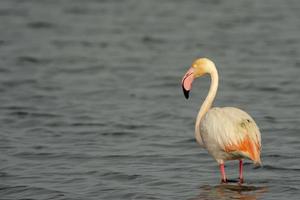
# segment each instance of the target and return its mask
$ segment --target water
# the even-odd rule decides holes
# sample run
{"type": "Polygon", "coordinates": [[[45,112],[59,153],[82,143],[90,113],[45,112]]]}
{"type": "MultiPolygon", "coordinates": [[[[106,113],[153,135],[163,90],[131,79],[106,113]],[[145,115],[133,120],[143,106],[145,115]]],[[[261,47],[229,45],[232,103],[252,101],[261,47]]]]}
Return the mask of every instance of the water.
{"type": "MultiPolygon", "coordinates": [[[[0,199],[88,199],[273,199],[300,199],[300,151],[299,147],[300,83],[300,33],[300,4],[298,0],[276,1],[245,0],[239,1],[228,0],[184,1],[145,1],[133,0],[115,1],[1,0],[0,5],[0,122],[1,126],[0,143],[0,199]],[[193,136],[194,122],[200,105],[208,91],[209,81],[208,77],[197,80],[194,85],[190,100],[184,100],[179,81],[193,60],[200,56],[210,57],[218,66],[220,77],[220,85],[215,106],[234,106],[244,109],[252,115],[261,129],[263,142],[262,156],[264,167],[255,170],[249,161],[245,164],[245,185],[241,188],[235,184],[219,185],[219,173],[217,164],[204,150],[198,147],[193,136]]],[[[228,162],[226,170],[230,178],[238,178],[238,162],[228,162]]]]}

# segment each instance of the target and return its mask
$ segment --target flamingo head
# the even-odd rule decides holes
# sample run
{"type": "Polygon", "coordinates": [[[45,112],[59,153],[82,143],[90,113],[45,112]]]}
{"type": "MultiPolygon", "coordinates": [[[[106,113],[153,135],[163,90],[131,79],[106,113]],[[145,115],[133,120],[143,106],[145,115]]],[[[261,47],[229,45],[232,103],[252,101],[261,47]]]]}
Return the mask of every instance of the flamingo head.
{"type": "Polygon", "coordinates": [[[192,87],[192,83],[194,79],[202,76],[206,74],[211,73],[211,69],[215,68],[215,65],[210,59],[206,58],[197,58],[192,64],[190,68],[183,77],[182,80],[182,87],[185,98],[188,99],[189,97],[189,93],[192,87]]]}

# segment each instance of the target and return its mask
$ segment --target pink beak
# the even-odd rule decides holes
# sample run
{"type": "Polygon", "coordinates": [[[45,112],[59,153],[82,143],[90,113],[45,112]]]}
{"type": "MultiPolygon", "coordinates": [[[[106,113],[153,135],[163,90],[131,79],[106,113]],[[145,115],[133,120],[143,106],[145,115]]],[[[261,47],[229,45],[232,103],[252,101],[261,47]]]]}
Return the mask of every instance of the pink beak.
{"type": "Polygon", "coordinates": [[[194,69],[192,66],[186,73],[182,79],[182,87],[185,98],[188,99],[189,97],[189,91],[190,91],[192,87],[192,83],[194,79],[194,69]]]}

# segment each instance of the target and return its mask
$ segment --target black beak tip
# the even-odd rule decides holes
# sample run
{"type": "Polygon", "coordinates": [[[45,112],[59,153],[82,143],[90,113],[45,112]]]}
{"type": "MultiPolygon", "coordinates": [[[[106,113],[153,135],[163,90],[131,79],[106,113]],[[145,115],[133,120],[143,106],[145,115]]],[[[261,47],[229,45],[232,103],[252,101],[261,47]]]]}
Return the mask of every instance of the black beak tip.
{"type": "Polygon", "coordinates": [[[182,84],[182,86],[183,92],[186,99],[190,98],[189,97],[189,90],[186,90],[182,84]]]}

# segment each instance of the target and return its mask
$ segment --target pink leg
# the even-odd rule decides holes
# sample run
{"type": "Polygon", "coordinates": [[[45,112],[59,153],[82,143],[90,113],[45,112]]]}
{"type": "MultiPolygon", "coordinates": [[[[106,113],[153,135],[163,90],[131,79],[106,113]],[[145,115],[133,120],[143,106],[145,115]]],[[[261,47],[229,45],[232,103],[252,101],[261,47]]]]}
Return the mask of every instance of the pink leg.
{"type": "Polygon", "coordinates": [[[227,183],[226,175],[225,172],[224,163],[220,164],[221,178],[221,183],[227,183]]]}
{"type": "Polygon", "coordinates": [[[242,183],[244,182],[243,175],[243,161],[241,160],[239,160],[239,182],[242,183]]]}

